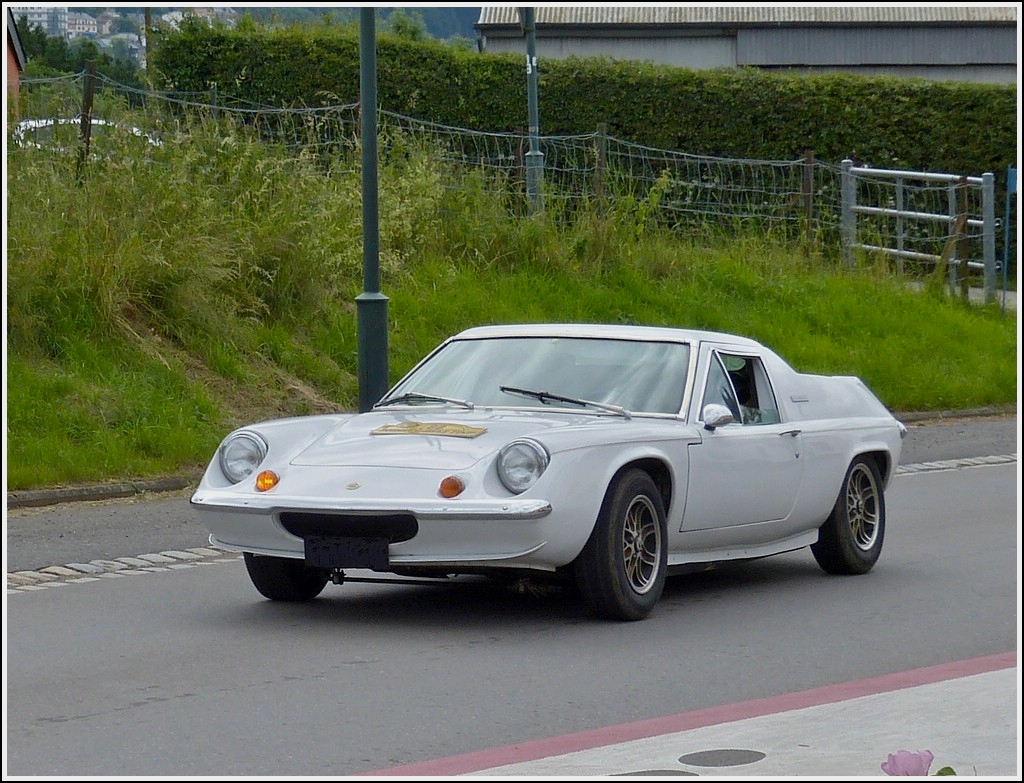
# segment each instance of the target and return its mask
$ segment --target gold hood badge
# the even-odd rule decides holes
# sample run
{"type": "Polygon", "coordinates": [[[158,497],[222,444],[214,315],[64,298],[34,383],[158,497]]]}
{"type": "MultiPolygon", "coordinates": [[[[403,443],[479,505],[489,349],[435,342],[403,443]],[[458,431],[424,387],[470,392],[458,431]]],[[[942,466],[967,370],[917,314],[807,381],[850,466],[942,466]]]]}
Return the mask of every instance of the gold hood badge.
{"type": "Polygon", "coordinates": [[[371,431],[370,435],[410,434],[442,436],[464,438],[474,438],[485,433],[487,428],[475,427],[453,423],[402,422],[400,423],[384,425],[371,431]]]}

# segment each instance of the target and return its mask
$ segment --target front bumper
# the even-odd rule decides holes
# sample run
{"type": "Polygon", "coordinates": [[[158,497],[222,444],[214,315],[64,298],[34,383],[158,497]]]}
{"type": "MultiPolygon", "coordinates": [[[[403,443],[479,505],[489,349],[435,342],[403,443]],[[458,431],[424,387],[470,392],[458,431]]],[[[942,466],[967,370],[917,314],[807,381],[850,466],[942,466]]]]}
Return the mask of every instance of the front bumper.
{"type": "Polygon", "coordinates": [[[292,558],[304,558],[304,538],[288,530],[282,519],[296,516],[321,518],[320,533],[329,535],[334,524],[342,536],[349,521],[357,521],[361,530],[372,529],[375,518],[383,521],[400,516],[415,519],[415,535],[389,545],[389,563],[393,566],[510,566],[551,570],[567,562],[576,553],[571,542],[560,542],[550,548],[552,506],[547,500],[519,498],[472,500],[412,499],[406,501],[361,499],[340,501],[336,498],[240,495],[235,491],[204,488],[193,494],[190,504],[210,531],[212,543],[225,549],[292,558]]]}

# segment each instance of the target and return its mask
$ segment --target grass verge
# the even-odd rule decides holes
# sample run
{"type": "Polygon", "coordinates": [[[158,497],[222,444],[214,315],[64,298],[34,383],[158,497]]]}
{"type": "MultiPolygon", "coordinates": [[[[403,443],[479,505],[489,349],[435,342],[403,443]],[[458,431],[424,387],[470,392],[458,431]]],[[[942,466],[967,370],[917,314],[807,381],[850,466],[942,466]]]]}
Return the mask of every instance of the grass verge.
{"type": "MultiPolygon", "coordinates": [[[[6,290],[7,488],[15,490],[199,472],[227,430],[251,420],[357,407],[358,355],[355,298],[363,288],[361,187],[357,159],[319,159],[261,142],[237,128],[182,127],[168,130],[161,147],[117,146],[113,139],[80,177],[73,158],[59,151],[9,148],[6,290]]],[[[564,216],[555,203],[543,217],[528,217],[509,189],[440,163],[435,150],[391,142],[380,167],[380,281],[388,302],[389,375],[395,381],[442,338],[469,325],[506,322],[575,321],[683,326],[732,332],[761,339],[802,371],[858,375],[895,411],[939,411],[1015,404],[1019,363],[1016,312],[1004,314],[997,305],[972,306],[926,289],[912,290],[883,264],[868,262],[847,269],[825,248],[798,247],[749,229],[730,236],[685,234],[651,221],[651,203],[630,198],[564,216]]]]}

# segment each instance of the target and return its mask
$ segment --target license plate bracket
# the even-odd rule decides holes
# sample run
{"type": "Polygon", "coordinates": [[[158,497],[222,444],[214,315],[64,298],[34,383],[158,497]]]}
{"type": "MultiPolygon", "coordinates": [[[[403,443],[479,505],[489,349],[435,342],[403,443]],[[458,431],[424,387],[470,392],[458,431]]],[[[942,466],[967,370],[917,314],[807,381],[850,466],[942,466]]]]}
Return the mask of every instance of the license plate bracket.
{"type": "Polygon", "coordinates": [[[363,537],[339,537],[315,536],[305,538],[305,563],[312,567],[333,569],[338,568],[366,568],[378,571],[387,571],[389,566],[388,543],[387,538],[363,537]]]}

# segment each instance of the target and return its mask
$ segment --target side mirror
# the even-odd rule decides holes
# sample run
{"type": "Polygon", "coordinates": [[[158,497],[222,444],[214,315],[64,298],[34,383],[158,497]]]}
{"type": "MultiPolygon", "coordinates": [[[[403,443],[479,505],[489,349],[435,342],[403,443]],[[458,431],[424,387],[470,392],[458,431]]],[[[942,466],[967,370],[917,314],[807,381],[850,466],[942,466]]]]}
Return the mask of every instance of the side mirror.
{"type": "Polygon", "coordinates": [[[736,420],[729,408],[724,405],[715,403],[709,403],[703,407],[702,415],[705,429],[712,431],[718,427],[731,423],[736,420]]]}

